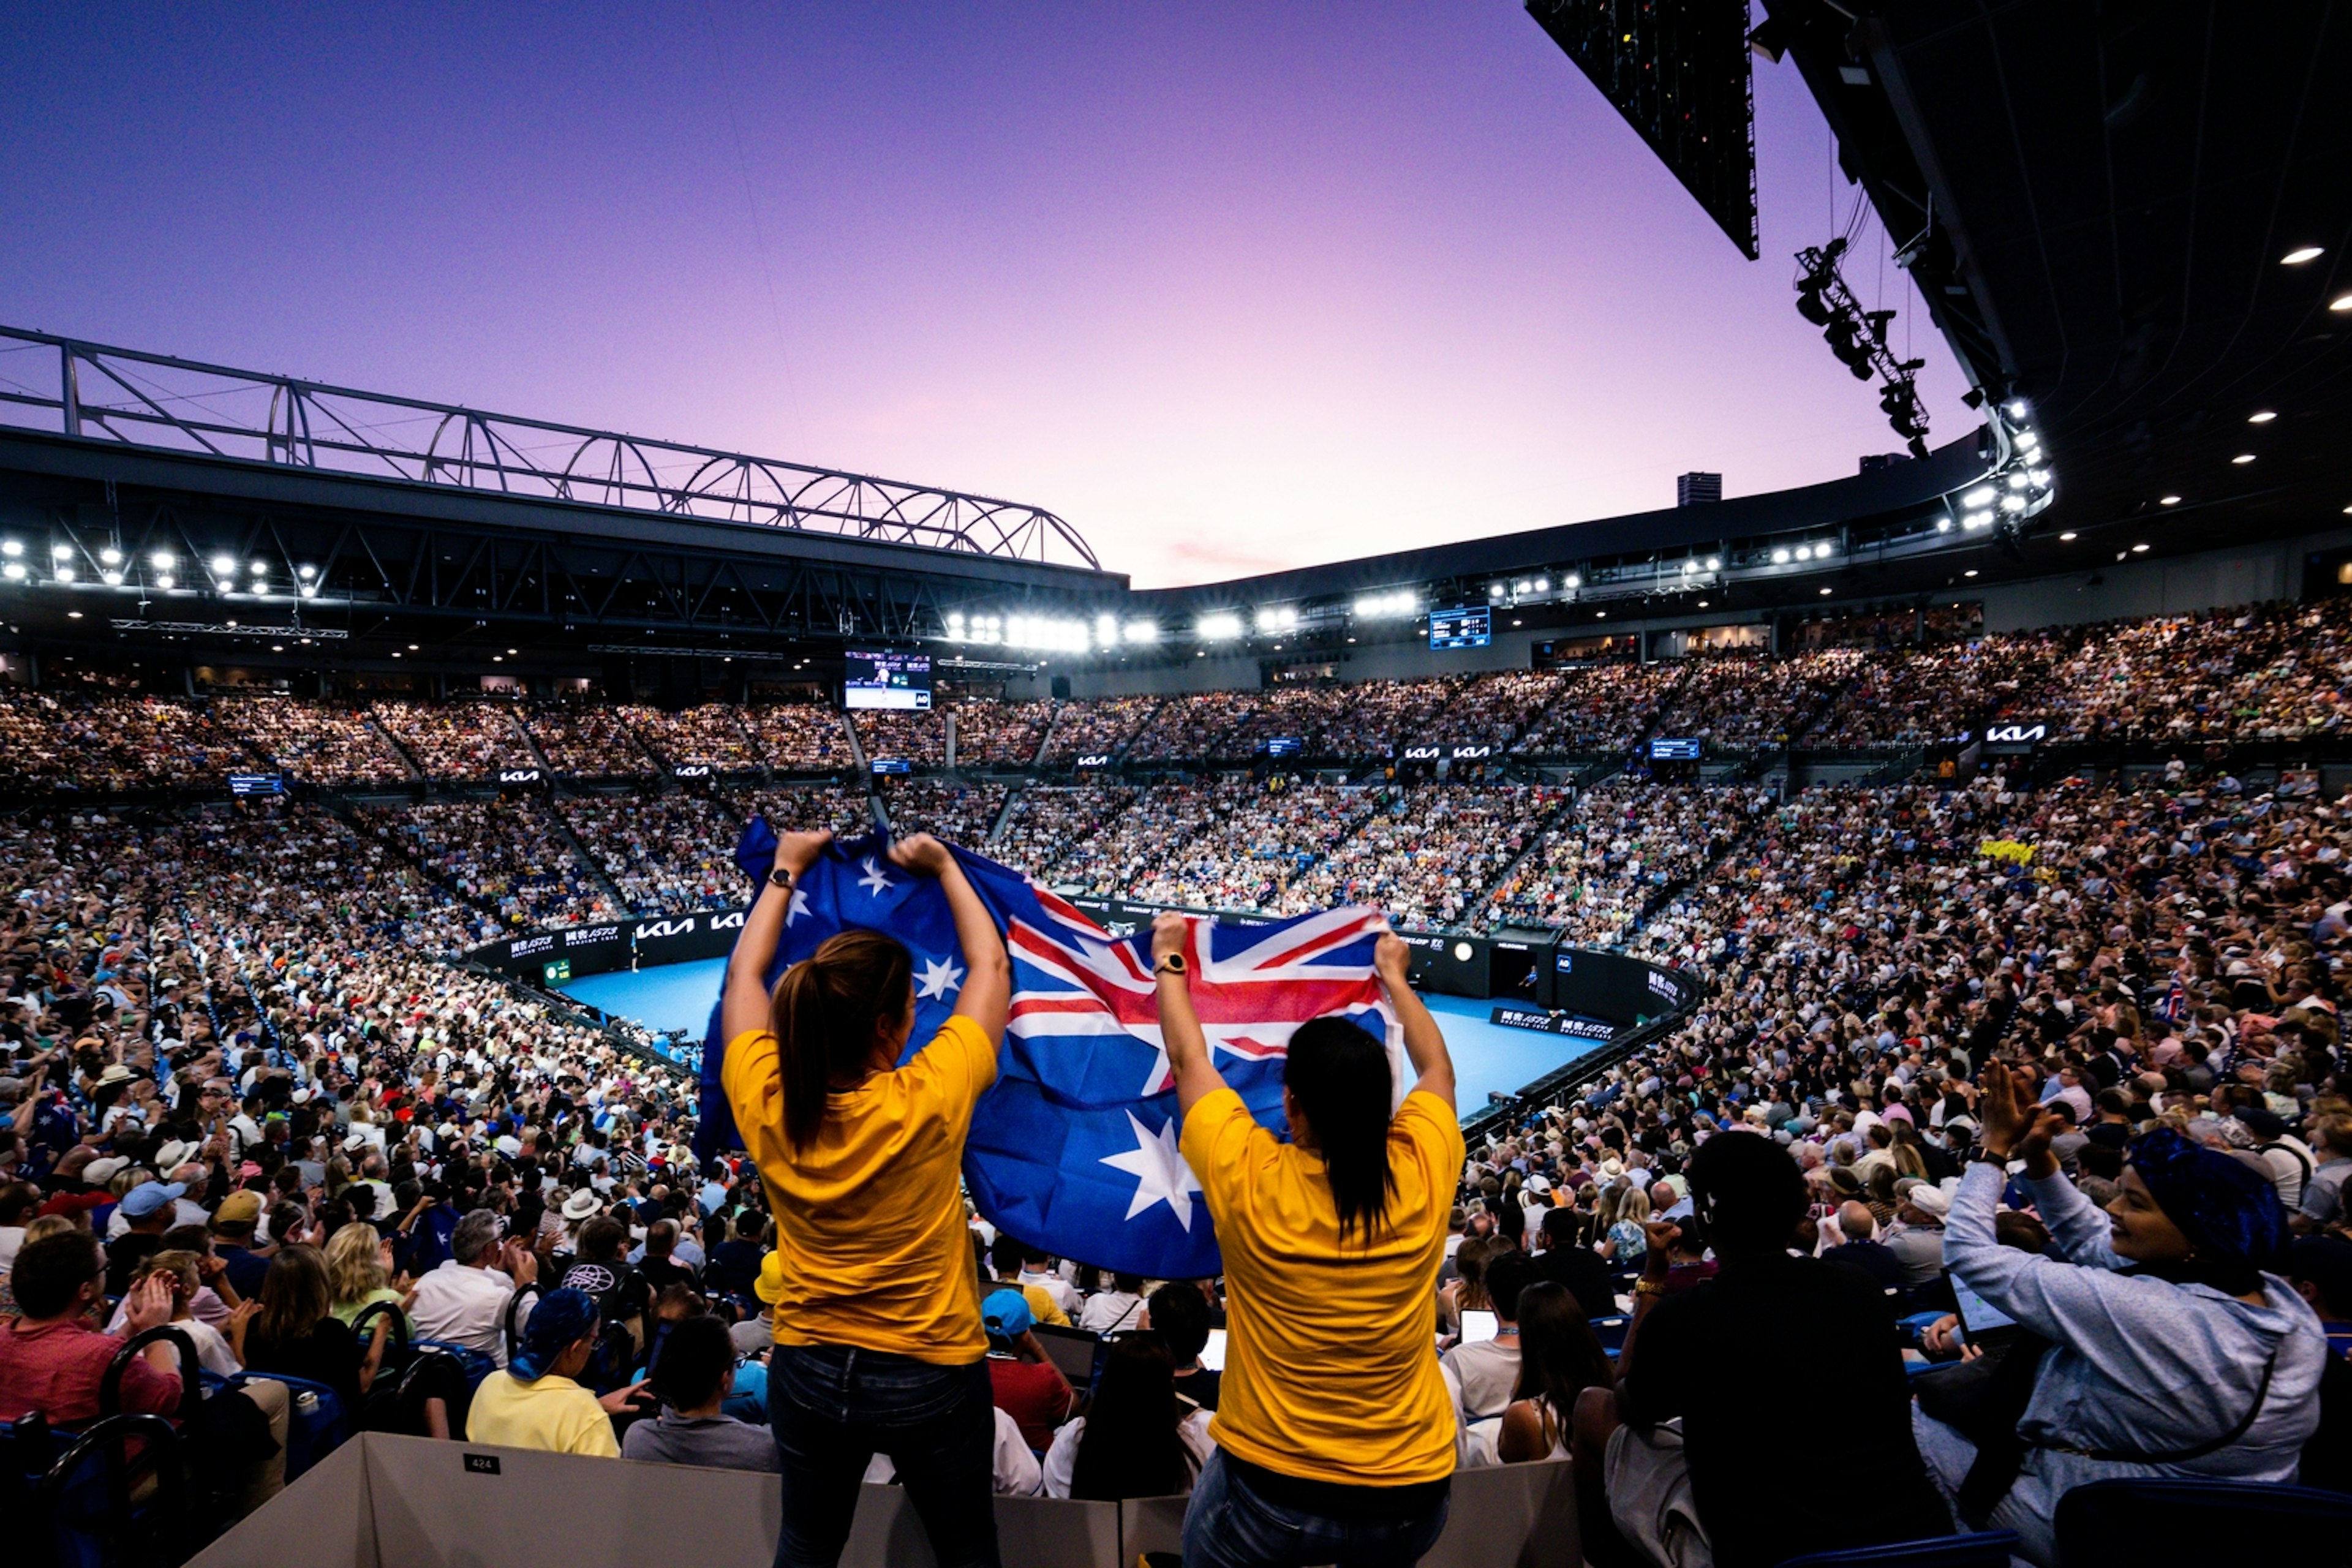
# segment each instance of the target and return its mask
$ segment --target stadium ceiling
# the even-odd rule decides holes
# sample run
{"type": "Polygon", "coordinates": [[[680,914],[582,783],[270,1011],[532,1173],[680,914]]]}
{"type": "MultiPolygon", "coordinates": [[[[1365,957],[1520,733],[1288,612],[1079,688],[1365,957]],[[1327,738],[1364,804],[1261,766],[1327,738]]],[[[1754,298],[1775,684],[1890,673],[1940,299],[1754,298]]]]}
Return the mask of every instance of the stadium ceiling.
{"type": "MultiPolygon", "coordinates": [[[[2352,498],[2352,22],[2339,7],[2168,0],[2108,7],[2022,0],[1910,0],[1897,5],[1767,0],[1757,47],[1793,59],[1836,133],[1843,167],[1864,185],[1963,368],[1991,406],[2022,402],[2047,445],[2059,489],[2035,536],[2124,525],[2159,550],[2342,527],[2352,498]]],[[[2034,544],[2035,570],[2051,570],[2050,551],[2034,544]]]]}

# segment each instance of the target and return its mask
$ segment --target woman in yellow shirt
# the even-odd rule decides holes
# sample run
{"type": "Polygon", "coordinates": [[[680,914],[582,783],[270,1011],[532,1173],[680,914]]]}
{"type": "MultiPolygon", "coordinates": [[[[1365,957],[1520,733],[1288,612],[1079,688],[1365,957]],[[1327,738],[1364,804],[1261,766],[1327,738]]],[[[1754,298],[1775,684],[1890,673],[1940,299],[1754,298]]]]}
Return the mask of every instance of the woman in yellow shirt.
{"type": "Polygon", "coordinates": [[[783,1505],[777,1568],[835,1564],[849,1532],[862,1476],[875,1452],[887,1453],[944,1568],[998,1564],[992,1488],[994,1408],[959,1178],[974,1102],[993,1079],[1012,991],[1010,964],[994,923],[947,848],[927,834],[899,840],[887,858],[904,871],[938,878],[950,905],[965,972],[951,1017],[908,1064],[897,1067],[916,1017],[912,956],[894,937],[865,929],[840,931],[784,973],[771,996],[763,979],[792,912],[793,883],[816,861],[831,834],[783,835],[770,882],[748,916],[730,961],[721,1008],[728,1045],[721,1078],[739,1131],[772,1195],[783,1289],[773,1308],[768,1398],[782,1461],[783,1505]]]}
{"type": "Polygon", "coordinates": [[[1330,1562],[1363,1568],[1415,1563],[1443,1531],[1454,1458],[1455,1419],[1434,1351],[1434,1289],[1465,1150],[1454,1109],[1454,1074],[1443,1036],[1407,981],[1409,948],[1391,933],[1377,942],[1373,965],[1400,1025],[1417,1082],[1398,1106],[1384,1042],[1339,1016],[1309,1020],[1291,1037],[1284,1068],[1284,1106],[1293,1136],[1286,1144],[1263,1129],[1214,1068],[1191,1000],[1192,922],[1166,913],[1155,921],[1152,942],[1159,1015],[1183,1121],[1180,1148],[1214,1220],[1228,1286],[1228,1343],[1213,1436],[1219,1447],[1192,1494],[1183,1531],[1185,1568],[1282,1568],[1330,1562]]]}

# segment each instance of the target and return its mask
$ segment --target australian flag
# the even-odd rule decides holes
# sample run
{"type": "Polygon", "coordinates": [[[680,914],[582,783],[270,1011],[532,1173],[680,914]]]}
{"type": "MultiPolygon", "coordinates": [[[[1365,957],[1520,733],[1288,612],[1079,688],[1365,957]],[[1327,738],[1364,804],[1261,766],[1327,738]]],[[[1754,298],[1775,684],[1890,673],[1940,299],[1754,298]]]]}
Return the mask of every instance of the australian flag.
{"type": "MultiPolygon", "coordinates": [[[[996,1084],[979,1100],[967,1145],[963,1176],[979,1213],[1001,1229],[1057,1255],[1151,1278],[1202,1278],[1220,1271],[1219,1254],[1199,1183],[1179,1152],[1180,1121],[1169,1059],[1160,1037],[1148,931],[1116,939],[1076,908],[1009,868],[958,847],[951,849],[1007,942],[1013,993],[996,1084]]],[[[1259,1121],[1282,1135],[1281,1065],[1291,1032],[1310,1017],[1340,1014],[1388,1042],[1393,1076],[1403,1083],[1401,1033],[1370,967],[1374,942],[1386,923],[1380,911],[1359,906],[1246,927],[1195,919],[1187,941],[1192,997],[1215,1065],[1259,1121]]],[[[797,886],[769,984],[834,933],[852,926],[887,931],[912,952],[918,1009],[908,1058],[929,1041],[953,1008],[965,972],[946,900],[936,879],[913,876],[887,861],[887,839],[881,833],[832,845],[797,886]]],[[[724,1046],[714,1005],[702,1066],[698,1152],[740,1146],[719,1080],[724,1046]]],[[[763,879],[776,847],[773,832],[755,818],[738,851],[739,864],[763,879]]]]}

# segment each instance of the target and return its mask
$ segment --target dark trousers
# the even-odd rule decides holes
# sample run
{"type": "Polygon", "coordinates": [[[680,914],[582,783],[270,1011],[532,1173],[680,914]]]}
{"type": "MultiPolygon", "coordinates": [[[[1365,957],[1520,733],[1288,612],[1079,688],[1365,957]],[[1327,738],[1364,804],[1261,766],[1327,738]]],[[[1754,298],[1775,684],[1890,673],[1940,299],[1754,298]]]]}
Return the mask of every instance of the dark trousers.
{"type": "Polygon", "coordinates": [[[863,1476],[876,1452],[887,1454],[928,1535],[940,1568],[999,1568],[992,1500],[993,1400],[986,1362],[943,1367],[900,1355],[847,1347],[777,1345],[770,1354],[769,1412],[782,1458],[782,1517],[775,1568],[834,1568],[847,1540],[863,1476]]]}
{"type": "Polygon", "coordinates": [[[1219,1453],[1213,1456],[1197,1482],[1187,1509],[1182,1533],[1184,1568],[1307,1568],[1314,1564],[1337,1564],[1340,1568],[1408,1568],[1431,1548],[1443,1531],[1451,1501],[1446,1491],[1415,1510],[1389,1517],[1347,1520],[1329,1519],[1261,1497],[1219,1453]]]}

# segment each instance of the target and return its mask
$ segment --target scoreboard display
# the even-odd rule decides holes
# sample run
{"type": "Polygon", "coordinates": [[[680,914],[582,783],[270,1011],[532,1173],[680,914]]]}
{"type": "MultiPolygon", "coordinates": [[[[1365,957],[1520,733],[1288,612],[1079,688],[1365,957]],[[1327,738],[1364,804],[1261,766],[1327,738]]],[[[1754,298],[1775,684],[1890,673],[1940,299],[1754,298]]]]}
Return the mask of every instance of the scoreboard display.
{"type": "Polygon", "coordinates": [[[1702,752],[1702,741],[1696,738],[1653,738],[1649,743],[1649,755],[1652,761],[1700,761],[1702,752]]]}
{"type": "Polygon", "coordinates": [[[1492,614],[1490,607],[1482,605],[1443,610],[1432,610],[1429,616],[1429,646],[1433,651],[1486,647],[1491,645],[1492,614]]]}
{"type": "Polygon", "coordinates": [[[931,658],[923,652],[887,651],[851,651],[846,653],[844,689],[845,705],[847,709],[929,710],[932,698],[931,658]]]}
{"type": "Polygon", "coordinates": [[[228,774],[229,792],[233,797],[283,795],[285,792],[284,774],[277,773],[240,773],[228,774]]]}

